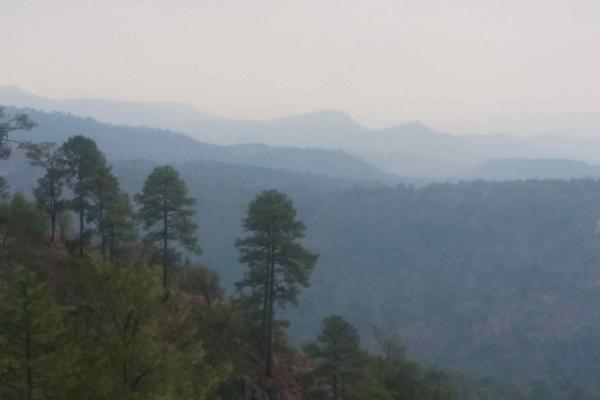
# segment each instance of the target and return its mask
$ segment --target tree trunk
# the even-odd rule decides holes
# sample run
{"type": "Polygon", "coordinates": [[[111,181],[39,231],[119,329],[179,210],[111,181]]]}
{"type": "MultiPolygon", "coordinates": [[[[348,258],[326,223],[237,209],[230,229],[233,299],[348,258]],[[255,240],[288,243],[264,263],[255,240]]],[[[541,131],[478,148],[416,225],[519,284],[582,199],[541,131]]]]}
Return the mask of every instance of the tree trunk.
{"type": "Polygon", "coordinates": [[[105,234],[102,234],[101,237],[101,250],[102,260],[105,261],[106,261],[107,246],[107,239],[105,234]]]}
{"type": "Polygon", "coordinates": [[[51,228],[51,243],[54,244],[55,240],[56,223],[57,211],[57,205],[56,192],[55,188],[54,181],[52,178],[50,182],[51,188],[50,186],[51,194],[51,210],[50,214],[51,222],[50,220],[51,228]]]}
{"type": "Polygon", "coordinates": [[[269,274],[268,269],[269,264],[267,261],[265,269],[267,272],[267,281],[264,286],[264,294],[262,314],[261,327],[261,346],[262,356],[265,361],[266,359],[266,351],[267,329],[268,310],[269,298],[269,287],[270,287],[268,278],[269,274]]]}
{"type": "Polygon", "coordinates": [[[56,211],[53,210],[51,214],[51,219],[50,223],[51,227],[51,236],[50,240],[53,245],[55,242],[56,222],[57,217],[56,215],[56,211]]]}
{"type": "Polygon", "coordinates": [[[266,376],[271,378],[272,361],[272,346],[273,348],[272,339],[273,324],[274,314],[274,300],[273,296],[274,292],[274,278],[275,270],[274,265],[273,254],[270,261],[269,276],[269,286],[268,309],[267,336],[267,349],[266,372],[266,376]]]}
{"type": "Polygon", "coordinates": [[[100,238],[101,242],[100,241],[102,261],[106,262],[107,257],[108,235],[107,228],[107,224],[106,220],[107,220],[106,212],[103,205],[101,204],[100,212],[98,217],[97,226],[100,234],[100,238]]]}
{"type": "Polygon", "coordinates": [[[333,396],[334,400],[338,400],[338,381],[337,372],[336,372],[333,377],[333,396]]]}
{"type": "MultiPolygon", "coordinates": [[[[23,303],[24,318],[26,334],[25,341],[25,365],[26,387],[26,392],[27,400],[32,400],[33,396],[33,374],[31,366],[31,328],[30,328],[28,311],[26,308],[26,300],[23,303]]],[[[26,299],[28,295],[26,286],[24,284],[22,287],[23,298],[26,299]]]]}
{"type": "MultiPolygon", "coordinates": [[[[265,260],[265,270],[267,279],[264,286],[264,294],[262,314],[261,329],[261,346],[262,356],[266,366],[267,354],[268,323],[269,315],[269,307],[270,285],[270,267],[271,249],[271,245],[269,242],[267,252],[267,260],[265,260]]],[[[269,227],[269,235],[271,234],[269,227]]]]}
{"type": "Polygon", "coordinates": [[[165,296],[169,295],[168,294],[168,271],[167,273],[168,265],[168,220],[167,211],[166,196],[163,202],[163,288],[165,292],[165,296]]]}
{"type": "Polygon", "coordinates": [[[85,231],[84,215],[83,200],[80,196],[79,199],[79,255],[82,257],[84,253],[84,229],[85,231]]]}
{"type": "Polygon", "coordinates": [[[110,253],[109,260],[111,264],[114,263],[115,243],[115,235],[114,228],[111,228],[110,232],[109,241],[109,251],[110,253]]]}

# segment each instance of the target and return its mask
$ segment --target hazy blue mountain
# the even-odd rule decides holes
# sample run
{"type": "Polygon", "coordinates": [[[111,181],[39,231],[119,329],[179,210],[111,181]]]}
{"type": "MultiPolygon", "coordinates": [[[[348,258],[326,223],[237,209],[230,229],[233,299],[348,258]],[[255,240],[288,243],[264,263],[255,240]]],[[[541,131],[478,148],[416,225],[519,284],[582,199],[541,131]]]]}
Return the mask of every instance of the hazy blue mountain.
{"type": "Polygon", "coordinates": [[[28,93],[15,86],[0,86],[0,104],[37,109],[45,111],[58,111],[85,117],[91,117],[100,121],[114,124],[143,125],[178,131],[185,131],[182,127],[191,127],[203,121],[217,120],[218,118],[184,104],[174,103],[146,102],[148,103],[119,101],[93,98],[67,99],[52,99],[28,93]]]}
{"type": "Polygon", "coordinates": [[[394,153],[368,153],[361,155],[364,159],[369,160],[369,163],[385,171],[401,171],[402,175],[430,181],[449,180],[457,180],[472,175],[472,171],[480,166],[479,162],[474,160],[461,161],[459,160],[449,160],[438,157],[433,157],[424,155],[398,152],[394,153]]]}
{"type": "MultiPolygon", "coordinates": [[[[229,146],[243,144],[252,146],[238,148],[239,153],[256,152],[252,157],[258,165],[277,167],[259,162],[259,155],[264,151],[253,144],[260,143],[270,146],[305,148],[340,149],[354,155],[387,172],[403,176],[411,176],[428,179],[463,179],[476,175],[477,166],[489,160],[521,158],[578,160],[600,164],[600,138],[590,137],[564,136],[546,135],[527,137],[518,137],[507,134],[489,135],[456,135],[434,131],[418,121],[414,121],[384,129],[371,129],[361,126],[348,115],[340,111],[328,110],[281,118],[265,120],[224,119],[209,115],[186,105],[166,103],[140,103],[93,99],[56,100],[28,94],[17,87],[0,87],[0,104],[28,107],[49,111],[56,110],[80,116],[88,116],[108,123],[150,126],[172,132],[181,132],[203,142],[229,146]]],[[[556,175],[550,169],[546,175],[542,169],[540,177],[552,177],[556,175]]]]}
{"type": "Polygon", "coordinates": [[[22,140],[62,142],[72,135],[79,134],[88,136],[95,140],[111,160],[144,159],[162,163],[203,160],[280,169],[347,179],[389,182],[397,182],[399,178],[386,173],[358,158],[340,150],[308,149],[285,147],[274,147],[261,144],[247,144],[224,146],[202,143],[183,134],[149,127],[135,127],[124,125],[112,125],[99,122],[91,118],[84,118],[57,112],[48,113],[34,110],[8,108],[9,112],[27,112],[38,126],[30,132],[18,132],[16,139],[22,140]]]}
{"type": "Polygon", "coordinates": [[[596,178],[600,177],[600,165],[591,164],[581,161],[558,159],[495,159],[484,163],[474,171],[474,177],[490,180],[509,180],[532,179],[561,179],[584,178],[596,178]]]}
{"type": "MultiPolygon", "coordinates": [[[[535,157],[540,158],[558,157],[557,155],[541,147],[540,144],[526,137],[517,137],[506,134],[498,134],[494,135],[464,135],[459,137],[462,142],[466,143],[470,151],[477,154],[480,157],[487,160],[497,158],[531,158],[535,157]]],[[[539,142],[544,142],[542,138],[539,142]]]]}
{"type": "Polygon", "coordinates": [[[236,143],[258,142],[272,145],[347,149],[347,146],[341,146],[340,143],[351,143],[360,146],[364,140],[363,128],[345,113],[333,110],[327,110],[294,116],[267,120],[223,120],[204,124],[194,134],[211,142],[220,143],[224,141],[231,144],[236,143]]]}

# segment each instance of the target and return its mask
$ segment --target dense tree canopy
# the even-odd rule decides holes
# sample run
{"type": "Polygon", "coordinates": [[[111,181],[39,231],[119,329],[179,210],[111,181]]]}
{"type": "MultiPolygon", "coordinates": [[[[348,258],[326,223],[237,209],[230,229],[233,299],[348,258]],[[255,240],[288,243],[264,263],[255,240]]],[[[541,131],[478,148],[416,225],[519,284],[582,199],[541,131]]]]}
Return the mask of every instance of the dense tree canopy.
{"type": "Polygon", "coordinates": [[[43,400],[57,398],[74,398],[75,377],[78,372],[78,353],[70,327],[67,321],[68,307],[60,304],[52,295],[46,284],[33,272],[24,269],[20,269],[10,273],[7,279],[0,283],[0,398],[8,400],[43,400]]]}
{"type": "Polygon", "coordinates": [[[43,212],[36,208],[36,204],[28,200],[22,194],[16,194],[10,200],[0,203],[0,271],[5,273],[13,270],[18,267],[25,265],[31,266],[40,264],[43,262],[41,249],[46,241],[46,224],[43,212]]]}
{"type": "MultiPolygon", "coordinates": [[[[598,322],[593,318],[597,287],[598,242],[597,219],[600,214],[600,186],[597,181],[571,181],[439,184],[423,187],[367,188],[321,178],[205,163],[177,166],[191,191],[178,189],[182,199],[199,198],[194,210],[190,201],[184,201],[186,226],[193,226],[192,210],[199,215],[207,255],[169,268],[169,297],[164,297],[160,260],[147,256],[164,242],[152,239],[153,245],[135,239],[131,205],[115,175],[129,192],[137,191],[154,165],[140,160],[112,170],[104,160],[91,169],[85,193],[86,240],[82,243],[86,257],[80,258],[69,233],[71,212],[59,212],[56,244],[49,246],[51,234],[44,205],[17,194],[0,202],[1,265],[0,274],[0,398],[39,398],[40,391],[65,400],[127,398],[162,399],[197,398],[202,399],[333,398],[332,376],[338,376],[337,398],[360,399],[478,400],[503,399],[519,400],[594,399],[597,395],[598,322]],[[54,348],[27,356],[22,338],[28,336],[27,321],[35,321],[37,344],[54,343],[54,348]],[[399,332],[410,353],[456,370],[451,372],[428,369],[406,356],[396,338],[399,332]],[[332,312],[341,317],[330,317],[304,352],[294,346],[298,338],[314,337],[319,328],[314,323],[332,312]],[[331,338],[337,337],[351,357],[331,362],[331,338]],[[240,233],[239,222],[248,204],[243,238],[237,243],[243,265],[238,267],[233,244],[240,233]],[[273,344],[269,379],[265,379],[265,341],[273,344]],[[298,303],[301,308],[277,311],[288,323],[268,318],[276,308],[298,303]],[[311,271],[316,257],[305,246],[321,253],[320,267],[311,271]],[[241,291],[228,294],[219,281],[230,289],[237,280],[241,291]],[[261,192],[264,186],[285,188],[285,192],[261,192]],[[271,338],[264,338],[268,324],[273,329],[271,338]],[[61,367],[48,372],[48,362],[61,367]],[[306,238],[301,220],[310,228],[306,238]],[[374,325],[382,326],[372,335],[374,325]]],[[[27,168],[14,168],[11,186],[29,190],[39,175],[26,175],[27,168]]],[[[147,227],[147,234],[161,234],[160,219],[147,227]]],[[[174,238],[168,247],[174,252],[183,248],[174,238]]]]}
{"type": "Polygon", "coordinates": [[[359,377],[365,361],[360,344],[360,337],[355,328],[341,317],[336,315],[332,315],[323,319],[321,331],[318,336],[317,341],[306,345],[304,351],[316,363],[315,374],[319,379],[317,385],[327,388],[323,395],[335,400],[348,398],[352,392],[351,383],[359,377]]]}

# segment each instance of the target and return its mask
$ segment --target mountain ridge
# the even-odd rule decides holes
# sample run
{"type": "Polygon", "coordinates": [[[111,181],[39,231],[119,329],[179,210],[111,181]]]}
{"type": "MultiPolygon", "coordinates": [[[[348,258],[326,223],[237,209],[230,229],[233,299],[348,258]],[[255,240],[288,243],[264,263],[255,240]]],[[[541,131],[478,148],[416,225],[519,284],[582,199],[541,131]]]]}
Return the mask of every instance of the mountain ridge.
{"type": "Polygon", "coordinates": [[[245,144],[226,146],[200,142],[182,133],[155,128],[114,125],[97,121],[89,117],[79,117],[59,112],[48,113],[31,109],[23,109],[8,107],[8,113],[25,112],[39,125],[31,131],[18,133],[19,140],[44,141],[51,141],[59,143],[76,134],[80,134],[91,137],[104,149],[109,159],[113,161],[132,159],[144,159],[162,163],[194,161],[217,161],[232,164],[272,168],[353,180],[378,181],[392,183],[400,179],[382,171],[363,160],[340,150],[314,149],[304,149],[289,147],[277,147],[260,144],[245,144]]]}
{"type": "MultiPolygon", "coordinates": [[[[411,121],[382,129],[371,129],[363,126],[346,113],[331,109],[272,119],[227,119],[206,114],[192,107],[175,103],[141,103],[94,99],[55,100],[30,94],[14,86],[0,86],[0,103],[34,107],[38,106],[47,110],[54,108],[76,115],[86,115],[105,122],[165,129],[169,132],[180,132],[202,142],[218,145],[250,145],[261,143],[271,146],[305,149],[341,150],[362,160],[385,173],[428,180],[455,180],[477,178],[477,172],[483,163],[496,159],[569,159],[593,164],[600,163],[600,138],[560,137],[555,135],[519,137],[508,134],[486,135],[440,133],[419,121],[411,121]]],[[[546,177],[554,177],[554,173],[549,172],[546,177]]]]}

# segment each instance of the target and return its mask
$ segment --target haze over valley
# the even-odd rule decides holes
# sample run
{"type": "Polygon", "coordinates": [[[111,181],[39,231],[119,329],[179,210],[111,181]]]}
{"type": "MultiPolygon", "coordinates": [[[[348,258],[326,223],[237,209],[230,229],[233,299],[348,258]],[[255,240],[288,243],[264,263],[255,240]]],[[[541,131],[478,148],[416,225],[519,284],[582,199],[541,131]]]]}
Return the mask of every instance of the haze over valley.
{"type": "Polygon", "coordinates": [[[600,165],[600,2],[590,0],[472,1],[463,0],[281,1],[82,1],[0,0],[3,61],[0,65],[0,400],[596,400],[600,398],[600,165]]]}

